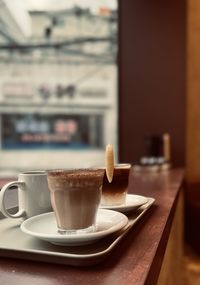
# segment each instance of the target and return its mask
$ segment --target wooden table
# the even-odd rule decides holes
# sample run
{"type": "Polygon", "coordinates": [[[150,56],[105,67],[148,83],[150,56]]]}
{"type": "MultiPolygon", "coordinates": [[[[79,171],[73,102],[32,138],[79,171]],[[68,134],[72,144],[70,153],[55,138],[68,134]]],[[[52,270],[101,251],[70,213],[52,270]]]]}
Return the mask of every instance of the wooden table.
{"type": "MultiPolygon", "coordinates": [[[[0,284],[19,285],[52,285],[71,284],[75,285],[86,284],[122,285],[165,284],[168,280],[170,284],[182,284],[180,280],[182,241],[182,214],[181,192],[184,173],[182,169],[175,169],[173,170],[158,173],[146,174],[131,173],[129,191],[131,193],[154,197],[156,201],[152,207],[139,222],[129,233],[105,261],[101,264],[89,267],[76,267],[23,260],[4,258],[0,258],[0,284]],[[175,266],[172,271],[175,273],[174,276],[169,268],[175,266]],[[170,271],[170,277],[167,273],[170,271]],[[166,280],[165,275],[168,276],[166,280]]],[[[15,237],[12,238],[14,243],[15,237]]]]}

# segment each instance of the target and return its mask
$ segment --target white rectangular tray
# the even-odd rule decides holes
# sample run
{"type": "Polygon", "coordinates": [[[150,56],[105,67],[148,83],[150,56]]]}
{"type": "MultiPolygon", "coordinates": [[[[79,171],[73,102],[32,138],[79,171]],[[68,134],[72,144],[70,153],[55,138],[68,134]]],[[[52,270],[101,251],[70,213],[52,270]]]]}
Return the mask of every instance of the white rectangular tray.
{"type": "MultiPolygon", "coordinates": [[[[123,238],[152,205],[156,199],[148,198],[148,202],[135,211],[129,212],[128,216],[129,220],[128,225],[120,231],[90,245],[68,247],[70,246],[57,246],[30,236],[23,233],[20,229],[21,219],[4,218],[0,212],[0,256],[47,262],[71,265],[82,266],[93,265],[101,262],[107,257],[123,238]]],[[[12,208],[13,212],[16,209],[12,208]]]]}

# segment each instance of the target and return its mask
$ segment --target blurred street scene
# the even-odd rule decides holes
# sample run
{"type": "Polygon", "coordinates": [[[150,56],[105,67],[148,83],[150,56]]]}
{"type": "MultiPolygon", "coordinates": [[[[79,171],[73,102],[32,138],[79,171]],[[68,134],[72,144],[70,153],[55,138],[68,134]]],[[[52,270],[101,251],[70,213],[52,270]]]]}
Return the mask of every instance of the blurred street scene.
{"type": "Polygon", "coordinates": [[[105,145],[109,143],[113,144],[117,154],[117,122],[118,118],[117,109],[118,102],[117,93],[117,38],[118,28],[117,1],[80,1],[76,0],[70,1],[54,1],[0,0],[0,168],[11,170],[34,169],[61,167],[85,167],[104,163],[104,153],[105,145]]]}

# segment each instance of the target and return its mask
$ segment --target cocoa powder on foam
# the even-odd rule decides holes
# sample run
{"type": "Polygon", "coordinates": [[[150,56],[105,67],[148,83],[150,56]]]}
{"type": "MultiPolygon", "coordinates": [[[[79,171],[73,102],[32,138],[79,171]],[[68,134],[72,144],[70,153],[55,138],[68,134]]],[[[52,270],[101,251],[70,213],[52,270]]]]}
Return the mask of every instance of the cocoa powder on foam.
{"type": "Polygon", "coordinates": [[[51,181],[54,180],[54,182],[59,182],[69,186],[74,186],[85,187],[86,185],[90,186],[95,185],[99,185],[99,187],[102,183],[103,175],[105,171],[106,170],[100,169],[73,169],[71,170],[49,170],[48,172],[48,176],[51,181]]]}

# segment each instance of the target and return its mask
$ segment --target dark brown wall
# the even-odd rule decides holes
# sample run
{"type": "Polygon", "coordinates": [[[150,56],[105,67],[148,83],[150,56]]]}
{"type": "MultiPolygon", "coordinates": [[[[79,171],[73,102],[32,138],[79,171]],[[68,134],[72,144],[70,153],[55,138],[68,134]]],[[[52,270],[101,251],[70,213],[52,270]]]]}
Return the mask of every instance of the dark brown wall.
{"type": "Polygon", "coordinates": [[[186,33],[186,5],[185,0],[168,0],[164,1],[156,0],[137,0],[127,1],[120,0],[119,3],[119,153],[120,161],[134,162],[142,155],[144,150],[143,139],[145,135],[167,132],[171,133],[172,145],[172,160],[175,165],[183,165],[185,160],[184,156],[185,148],[185,75],[186,45],[185,41],[186,33]]]}

